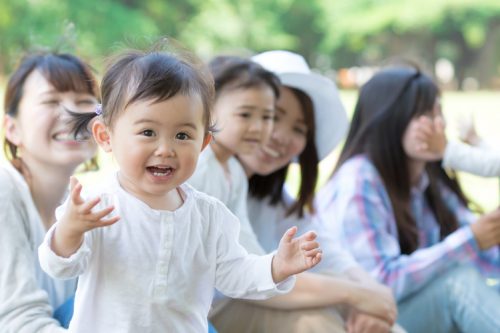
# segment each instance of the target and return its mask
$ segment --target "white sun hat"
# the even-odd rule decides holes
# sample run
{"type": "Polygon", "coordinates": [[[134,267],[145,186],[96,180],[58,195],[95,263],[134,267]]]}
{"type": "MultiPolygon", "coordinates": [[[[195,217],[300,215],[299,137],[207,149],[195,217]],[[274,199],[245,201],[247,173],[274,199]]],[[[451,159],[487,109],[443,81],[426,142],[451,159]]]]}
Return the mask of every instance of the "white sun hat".
{"type": "Polygon", "coordinates": [[[252,57],[252,61],[256,62],[268,70],[276,74],[280,78],[282,85],[298,89],[307,94],[311,99],[314,107],[315,133],[315,142],[318,154],[320,160],[324,159],[337,145],[345,137],[349,123],[345,109],[340,99],[337,87],[333,81],[321,75],[312,72],[304,59],[301,55],[287,51],[279,50],[274,50],[261,53],[252,57]]]}

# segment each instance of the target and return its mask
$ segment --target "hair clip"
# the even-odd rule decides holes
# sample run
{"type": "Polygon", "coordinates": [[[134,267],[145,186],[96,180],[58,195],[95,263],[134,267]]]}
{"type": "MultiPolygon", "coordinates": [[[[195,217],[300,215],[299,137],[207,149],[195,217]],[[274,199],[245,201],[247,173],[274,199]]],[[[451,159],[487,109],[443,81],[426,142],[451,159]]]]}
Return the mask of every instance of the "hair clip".
{"type": "Polygon", "coordinates": [[[99,103],[96,105],[95,112],[97,115],[102,115],[102,104],[99,103]]]}

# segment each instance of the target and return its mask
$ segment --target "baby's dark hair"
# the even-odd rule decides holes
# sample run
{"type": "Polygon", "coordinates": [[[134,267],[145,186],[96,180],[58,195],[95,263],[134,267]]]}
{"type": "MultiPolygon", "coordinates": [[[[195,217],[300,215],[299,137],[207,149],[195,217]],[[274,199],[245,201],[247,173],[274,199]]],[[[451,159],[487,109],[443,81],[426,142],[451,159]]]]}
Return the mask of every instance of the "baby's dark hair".
{"type": "MultiPolygon", "coordinates": [[[[106,71],[101,84],[102,108],[102,116],[104,123],[108,126],[112,126],[117,116],[132,103],[145,100],[152,100],[156,103],[164,101],[179,94],[188,96],[199,95],[202,101],[204,112],[204,121],[206,134],[212,130],[211,109],[213,104],[214,94],[213,80],[208,70],[199,59],[185,51],[172,52],[155,49],[151,51],[128,50],[116,56],[106,71]]],[[[98,114],[77,114],[71,113],[75,120],[75,137],[82,132],[89,131],[89,123],[98,114]]]]}
{"type": "Polygon", "coordinates": [[[225,89],[232,89],[247,88],[267,86],[271,88],[274,94],[276,99],[279,97],[280,81],[278,77],[273,73],[265,69],[259,64],[247,59],[236,56],[219,56],[212,59],[209,64],[209,68],[213,76],[214,80],[216,96],[217,96],[225,89]]]}

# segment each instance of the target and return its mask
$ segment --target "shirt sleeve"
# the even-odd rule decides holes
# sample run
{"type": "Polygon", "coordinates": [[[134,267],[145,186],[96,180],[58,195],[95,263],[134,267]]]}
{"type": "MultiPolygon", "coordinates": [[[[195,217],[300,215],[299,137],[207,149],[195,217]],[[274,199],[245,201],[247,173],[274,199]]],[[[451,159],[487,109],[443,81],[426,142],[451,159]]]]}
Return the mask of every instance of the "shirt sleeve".
{"type": "Polygon", "coordinates": [[[240,164],[235,158],[231,158],[228,162],[230,167],[232,189],[228,189],[228,180],[224,178],[218,173],[211,172],[211,168],[220,168],[219,162],[216,160],[215,156],[211,156],[212,152],[207,150],[204,154],[204,161],[198,163],[195,172],[187,182],[199,191],[205,193],[218,199],[226,205],[232,213],[238,217],[240,225],[239,242],[248,252],[253,254],[262,255],[266,253],[259,242],[257,237],[254,232],[248,217],[247,199],[248,191],[248,181],[243,169],[240,164]]]}
{"type": "Polygon", "coordinates": [[[449,168],[474,174],[485,177],[496,177],[500,176],[500,151],[492,148],[478,147],[468,145],[460,142],[450,141],[447,146],[443,158],[443,167],[449,168]]]}
{"type": "Polygon", "coordinates": [[[242,168],[237,161],[234,162],[238,164],[239,170],[233,167],[233,175],[234,173],[233,183],[235,187],[234,190],[233,202],[229,207],[233,207],[233,214],[240,220],[240,225],[239,242],[249,253],[259,255],[264,255],[266,252],[261,245],[254,231],[249,218],[247,202],[248,192],[248,180],[242,168]]]}
{"type": "Polygon", "coordinates": [[[250,254],[238,243],[239,224],[237,218],[225,207],[220,205],[215,214],[217,222],[221,224],[219,228],[220,232],[217,242],[216,283],[216,288],[221,292],[227,296],[235,298],[258,299],[264,299],[284,293],[289,292],[293,287],[295,281],[295,277],[291,277],[277,284],[273,280],[271,270],[272,261],[274,254],[270,254],[263,256],[259,256],[250,254]]]}
{"type": "Polygon", "coordinates": [[[366,170],[353,170],[352,174],[343,173],[334,186],[330,187],[330,193],[324,195],[330,195],[330,201],[326,208],[327,214],[330,222],[338,224],[337,232],[341,233],[357,261],[380,281],[391,287],[395,295],[396,299],[400,300],[419,289],[425,284],[443,272],[462,262],[468,262],[476,258],[479,250],[473,236],[469,226],[464,226],[451,234],[439,243],[427,248],[419,249],[409,255],[401,254],[394,217],[388,196],[379,178],[369,177],[370,171],[366,170]]]}
{"type": "Polygon", "coordinates": [[[46,291],[38,287],[35,275],[35,265],[34,251],[28,237],[28,227],[24,220],[28,218],[20,205],[16,204],[13,194],[15,190],[2,181],[0,193],[0,223],[1,227],[0,238],[0,331],[8,333],[57,332],[65,332],[56,320],[52,318],[52,311],[46,291]]]}

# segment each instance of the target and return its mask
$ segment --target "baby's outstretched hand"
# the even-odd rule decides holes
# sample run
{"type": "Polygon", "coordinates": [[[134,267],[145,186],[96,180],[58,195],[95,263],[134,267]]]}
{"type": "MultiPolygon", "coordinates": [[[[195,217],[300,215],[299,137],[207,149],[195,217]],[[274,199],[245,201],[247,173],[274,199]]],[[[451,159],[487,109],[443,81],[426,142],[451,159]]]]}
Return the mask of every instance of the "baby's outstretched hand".
{"type": "Polygon", "coordinates": [[[91,211],[102,199],[98,197],[85,202],[82,198],[81,195],[82,186],[75,177],[71,177],[70,182],[70,199],[66,211],[61,220],[60,227],[66,227],[69,231],[73,231],[77,234],[82,234],[87,231],[100,227],[108,226],[118,221],[119,217],[115,216],[108,219],[104,218],[113,211],[114,207],[110,206],[96,212],[91,211]]]}
{"type": "Polygon", "coordinates": [[[52,240],[52,248],[58,255],[67,256],[71,255],[80,246],[84,233],[90,230],[100,227],[108,226],[117,222],[120,218],[116,216],[108,218],[105,217],[114,210],[114,206],[110,206],[95,212],[91,210],[102,200],[98,197],[85,202],[81,196],[82,186],[75,177],[71,177],[70,182],[70,197],[64,214],[59,221],[52,240]]]}
{"type": "Polygon", "coordinates": [[[306,233],[297,238],[293,238],[297,232],[297,227],[292,227],[286,231],[280,242],[278,249],[272,261],[272,274],[274,282],[278,283],[292,275],[300,273],[313,267],[321,261],[322,252],[316,239],[316,234],[312,231],[306,233]]]}

